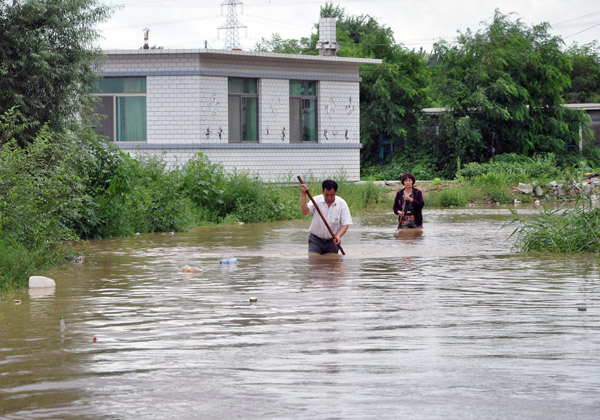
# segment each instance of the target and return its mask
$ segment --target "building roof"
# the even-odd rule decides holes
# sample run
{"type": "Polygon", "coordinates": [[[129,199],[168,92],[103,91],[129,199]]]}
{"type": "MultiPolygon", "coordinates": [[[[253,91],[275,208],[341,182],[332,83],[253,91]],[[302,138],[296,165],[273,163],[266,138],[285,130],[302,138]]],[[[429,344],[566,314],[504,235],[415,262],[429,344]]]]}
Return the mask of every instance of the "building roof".
{"type": "MultiPolygon", "coordinates": [[[[600,110],[600,103],[575,103],[571,104],[564,104],[565,107],[570,108],[577,109],[581,109],[586,111],[595,110],[600,110]]],[[[430,115],[440,114],[448,111],[448,108],[424,108],[422,111],[426,114],[432,114],[430,115]]]]}
{"type": "Polygon", "coordinates": [[[133,50],[103,50],[104,54],[109,55],[132,55],[177,54],[203,54],[215,56],[239,56],[247,58],[253,58],[258,57],[276,59],[326,62],[341,63],[366,64],[382,64],[382,59],[327,56],[277,53],[265,52],[258,52],[234,50],[212,49],[137,49],[133,50]]]}
{"type": "Polygon", "coordinates": [[[600,110],[600,103],[576,103],[574,104],[565,104],[565,107],[578,109],[582,109],[587,111],[592,110],[600,110]]]}

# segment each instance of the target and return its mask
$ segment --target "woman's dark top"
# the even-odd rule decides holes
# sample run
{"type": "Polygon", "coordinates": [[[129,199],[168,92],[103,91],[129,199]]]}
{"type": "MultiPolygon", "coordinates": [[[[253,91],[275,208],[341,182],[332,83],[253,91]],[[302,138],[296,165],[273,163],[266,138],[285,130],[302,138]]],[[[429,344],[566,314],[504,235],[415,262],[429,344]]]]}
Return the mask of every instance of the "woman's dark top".
{"type": "MultiPolygon", "coordinates": [[[[413,202],[407,201],[405,211],[407,213],[411,212],[414,216],[417,227],[421,227],[423,222],[422,213],[422,209],[425,203],[423,197],[422,193],[420,190],[413,187],[413,192],[412,190],[411,196],[414,200],[413,202]]],[[[406,191],[402,188],[396,195],[393,208],[395,214],[398,214],[398,212],[402,211],[404,191],[406,191]]]]}

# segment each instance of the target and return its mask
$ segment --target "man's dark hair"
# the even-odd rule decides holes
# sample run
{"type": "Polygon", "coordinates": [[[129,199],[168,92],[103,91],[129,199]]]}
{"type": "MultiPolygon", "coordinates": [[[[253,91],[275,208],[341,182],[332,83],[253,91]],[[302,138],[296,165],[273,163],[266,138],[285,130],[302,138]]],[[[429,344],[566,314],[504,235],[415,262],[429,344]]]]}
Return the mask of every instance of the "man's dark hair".
{"type": "Polygon", "coordinates": [[[404,173],[401,177],[401,183],[404,185],[405,180],[409,178],[413,181],[413,187],[416,182],[416,178],[415,177],[412,173],[408,172],[406,173],[404,173]]]}
{"type": "Polygon", "coordinates": [[[333,189],[336,193],[338,189],[338,184],[334,181],[329,179],[322,182],[322,189],[325,190],[329,190],[333,189]]]}

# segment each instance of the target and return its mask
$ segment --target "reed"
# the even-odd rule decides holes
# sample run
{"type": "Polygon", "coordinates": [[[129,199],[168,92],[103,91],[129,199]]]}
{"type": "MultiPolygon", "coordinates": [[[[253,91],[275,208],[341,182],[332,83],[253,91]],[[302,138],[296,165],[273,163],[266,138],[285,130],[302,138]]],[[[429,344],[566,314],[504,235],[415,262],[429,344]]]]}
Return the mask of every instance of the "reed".
{"type": "Polygon", "coordinates": [[[514,250],[523,252],[534,251],[561,253],[596,253],[600,255],[600,209],[592,207],[588,200],[580,198],[572,209],[563,205],[555,209],[544,208],[534,218],[529,220],[520,218],[514,209],[512,223],[519,223],[518,227],[512,232],[511,237],[515,236],[514,250]]]}

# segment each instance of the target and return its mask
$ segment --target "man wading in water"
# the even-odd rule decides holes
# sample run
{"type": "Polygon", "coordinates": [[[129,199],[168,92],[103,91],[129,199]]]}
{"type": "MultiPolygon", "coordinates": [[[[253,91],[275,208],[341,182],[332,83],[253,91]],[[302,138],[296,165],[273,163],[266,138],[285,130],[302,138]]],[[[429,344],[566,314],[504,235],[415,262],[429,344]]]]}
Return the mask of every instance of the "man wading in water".
{"type": "Polygon", "coordinates": [[[301,184],[302,195],[301,198],[301,210],[303,215],[308,215],[313,212],[313,216],[309,231],[308,249],[309,253],[323,254],[330,253],[338,253],[338,248],[341,244],[341,238],[346,232],[352,221],[349,209],[347,203],[340,197],[336,196],[338,186],[336,182],[332,180],[325,180],[322,184],[322,188],[323,194],[317,196],[313,198],[334,234],[333,239],[332,237],[312,202],[307,202],[307,196],[308,186],[305,184],[301,184]]]}

